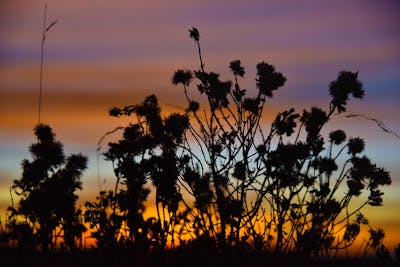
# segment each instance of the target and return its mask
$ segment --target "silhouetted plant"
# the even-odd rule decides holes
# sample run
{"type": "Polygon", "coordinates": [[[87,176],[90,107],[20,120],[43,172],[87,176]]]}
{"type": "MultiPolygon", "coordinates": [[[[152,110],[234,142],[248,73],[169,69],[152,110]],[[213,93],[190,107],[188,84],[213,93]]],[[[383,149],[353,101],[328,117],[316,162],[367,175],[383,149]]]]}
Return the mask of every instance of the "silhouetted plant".
{"type": "MultiPolygon", "coordinates": [[[[193,170],[190,166],[201,166],[198,172],[207,174],[211,185],[212,197],[207,205],[217,204],[208,217],[213,219],[207,232],[214,233],[222,248],[229,239],[229,246],[239,242],[240,231],[252,231],[255,227],[254,221],[260,222],[257,216],[264,215],[264,240],[272,240],[271,233],[276,231],[274,247],[276,251],[296,251],[315,255],[346,247],[352,244],[359,232],[360,221],[350,222],[366,204],[374,206],[381,205],[383,193],[378,188],[383,185],[390,184],[390,176],[385,170],[376,166],[365,156],[358,156],[363,152],[365,144],[361,138],[351,138],[345,144],[346,136],[343,130],[332,131],[326,143],[320,131],[329,121],[336,110],[339,114],[344,111],[350,94],[356,98],[363,98],[364,92],[362,84],[358,79],[358,73],[342,71],[330,85],[331,101],[327,112],[315,107],[298,115],[293,109],[279,113],[266,135],[260,122],[265,102],[274,95],[272,93],[284,85],[286,78],[266,61],[257,64],[256,86],[258,90],[255,96],[247,96],[247,91],[239,86],[238,79],[246,73],[239,60],[235,60],[230,63],[230,68],[234,76],[234,83],[220,81],[218,74],[205,72],[199,43],[200,35],[195,28],[189,31],[199,48],[200,70],[193,72],[198,81],[196,85],[199,92],[207,96],[208,108],[204,106],[200,117],[198,110],[202,108],[197,106],[195,111],[189,113],[193,120],[187,134],[192,141],[185,143],[184,151],[201,151],[199,161],[197,157],[191,157],[187,168],[193,170]],[[369,198],[359,207],[345,214],[352,198],[360,196],[366,186],[369,192],[369,198]],[[336,159],[345,157],[346,147],[349,157],[340,169],[336,159]],[[347,184],[348,192],[342,196],[338,190],[347,184]],[[341,239],[338,235],[343,228],[346,232],[341,239]],[[253,193],[253,202],[248,197],[249,191],[253,193]],[[302,131],[306,135],[305,141],[301,141],[302,131]],[[268,216],[262,210],[268,210],[268,216]]],[[[189,87],[192,81],[189,71],[178,70],[174,75],[173,82],[182,84],[189,107],[197,102],[189,96],[189,87]],[[176,79],[183,72],[187,73],[185,80],[176,79]]],[[[197,199],[199,195],[193,190],[188,191],[197,199]]]]}
{"type": "Polygon", "coordinates": [[[369,234],[370,236],[368,241],[366,245],[364,255],[365,255],[366,250],[370,247],[371,247],[376,250],[375,251],[377,257],[380,263],[383,265],[389,264],[391,261],[390,253],[383,243],[383,238],[384,240],[385,235],[384,231],[380,228],[375,229],[371,228],[369,230],[369,234]]]}
{"type": "Polygon", "coordinates": [[[114,212],[115,208],[116,197],[112,191],[101,191],[99,195],[94,202],[86,202],[85,206],[84,221],[88,224],[90,229],[92,229],[92,233],[91,237],[96,239],[96,244],[97,248],[104,249],[109,249],[111,250],[117,248],[123,244],[124,240],[124,234],[122,231],[123,216],[114,212]]]}
{"type": "Polygon", "coordinates": [[[79,154],[75,154],[65,157],[63,150],[63,145],[55,139],[55,135],[52,130],[48,125],[40,124],[36,126],[34,131],[37,138],[37,142],[32,144],[29,149],[33,160],[24,160],[22,163],[22,175],[20,179],[14,181],[13,188],[20,198],[17,208],[9,207],[10,217],[11,235],[18,240],[20,246],[24,245],[35,246],[39,245],[43,251],[54,250],[60,237],[62,237],[63,244],[67,250],[74,250],[76,246],[76,238],[79,238],[86,229],[80,220],[80,210],[76,208],[76,201],[78,197],[75,190],[81,189],[81,183],[80,178],[87,165],[87,158],[79,154]]]}
{"type": "MultiPolygon", "coordinates": [[[[120,141],[109,144],[109,148],[105,155],[106,159],[112,162],[117,179],[114,191],[115,198],[109,202],[111,209],[111,214],[121,216],[121,223],[114,230],[119,231],[122,224],[126,226],[125,232],[127,242],[134,247],[151,245],[152,249],[163,249],[168,245],[166,241],[171,241],[170,245],[174,244],[176,224],[179,220],[178,215],[179,203],[182,197],[177,184],[177,179],[183,171],[183,167],[187,159],[178,157],[176,153],[178,148],[184,141],[184,133],[189,126],[188,115],[175,113],[165,118],[161,117],[160,108],[156,97],[152,95],[147,97],[141,104],[119,108],[115,107],[110,109],[110,116],[118,116],[136,114],[137,120],[124,128],[123,136],[120,141]],[[145,221],[143,215],[145,208],[144,204],[150,191],[144,184],[151,181],[156,190],[155,202],[156,204],[157,218],[145,221]]],[[[175,79],[180,80],[192,79],[183,72],[175,79]]],[[[88,203],[86,207],[91,208],[92,204],[88,203]]],[[[89,223],[92,219],[86,216],[89,223]]],[[[114,233],[114,238],[118,237],[114,233]]]]}
{"type": "MultiPolygon", "coordinates": [[[[125,127],[122,140],[110,144],[105,156],[111,161],[117,178],[114,193],[115,197],[112,212],[121,214],[130,241],[134,244],[139,233],[149,242],[150,233],[143,219],[144,202],[150,191],[143,186],[150,180],[155,188],[157,217],[152,220],[152,246],[162,248],[179,241],[181,245],[194,246],[204,244],[217,250],[240,249],[266,250],[281,253],[294,252],[308,256],[335,255],[338,250],[350,247],[359,235],[362,226],[369,223],[360,212],[365,205],[378,206],[382,204],[381,187],[392,183],[388,172],[372,163],[364,154],[365,141],[358,137],[347,137],[343,130],[332,130],[327,139],[321,133],[333,116],[344,112],[350,95],[360,99],[365,95],[362,83],[358,78],[358,73],[343,71],[330,83],[329,90],[331,97],[327,111],[315,106],[298,114],[293,108],[279,113],[267,129],[261,120],[266,104],[286,81],[285,76],[269,63],[264,61],[257,64],[255,95],[239,85],[246,72],[239,59],[232,61],[229,66],[233,76],[233,81],[221,80],[220,75],[206,70],[201,51],[199,31],[194,27],[188,31],[197,45],[200,64],[199,70],[177,70],[171,79],[173,84],[182,86],[187,105],[184,114],[175,113],[163,118],[156,96],[148,96],[141,104],[110,108],[110,116],[136,115],[136,119],[125,127]],[[366,192],[370,195],[355,208],[350,204],[354,198],[361,198],[366,192]],[[200,94],[193,93],[192,83],[200,94]]],[[[381,255],[387,253],[381,248],[381,255]]]]}
{"type": "Polygon", "coordinates": [[[397,264],[400,265],[400,244],[397,244],[397,245],[394,250],[394,253],[396,261],[397,264]]]}

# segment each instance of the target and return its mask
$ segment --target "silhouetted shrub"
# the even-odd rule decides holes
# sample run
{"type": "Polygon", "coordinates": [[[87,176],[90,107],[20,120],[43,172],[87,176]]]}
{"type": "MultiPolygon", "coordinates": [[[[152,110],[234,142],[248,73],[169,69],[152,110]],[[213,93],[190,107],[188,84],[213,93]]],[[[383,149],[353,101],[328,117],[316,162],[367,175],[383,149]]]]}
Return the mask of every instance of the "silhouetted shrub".
{"type": "Polygon", "coordinates": [[[49,250],[53,251],[61,238],[61,247],[68,251],[73,251],[76,247],[76,243],[86,229],[81,220],[81,210],[76,207],[77,196],[76,191],[82,188],[80,178],[87,165],[87,158],[81,154],[65,156],[63,150],[63,145],[55,139],[55,135],[49,125],[38,124],[34,131],[38,141],[32,144],[29,149],[33,160],[23,160],[22,165],[23,172],[20,179],[14,181],[13,188],[20,198],[17,208],[9,207],[10,216],[9,220],[10,238],[17,241],[19,246],[34,248],[38,246],[45,251],[49,250]]]}

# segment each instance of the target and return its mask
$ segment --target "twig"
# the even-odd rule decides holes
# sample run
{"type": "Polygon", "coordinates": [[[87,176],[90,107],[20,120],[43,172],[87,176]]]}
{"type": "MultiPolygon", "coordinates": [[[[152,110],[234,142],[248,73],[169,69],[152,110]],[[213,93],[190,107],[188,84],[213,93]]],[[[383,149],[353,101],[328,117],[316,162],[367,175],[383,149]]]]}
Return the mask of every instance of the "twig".
{"type": "MultiPolygon", "coordinates": [[[[100,171],[99,162],[101,147],[102,143],[107,136],[112,134],[120,130],[122,130],[125,128],[121,126],[119,126],[107,132],[99,139],[97,143],[96,156],[97,172],[97,176],[99,191],[101,191],[101,185],[102,185],[100,181],[100,171]]],[[[103,184],[105,183],[104,181],[103,184]]]]}
{"type": "Polygon", "coordinates": [[[373,118],[363,115],[359,114],[355,114],[351,113],[345,116],[348,118],[360,117],[365,119],[368,120],[375,122],[378,126],[380,128],[385,132],[393,135],[398,139],[400,139],[400,135],[395,132],[392,130],[387,126],[383,123],[383,121],[373,118]]]}

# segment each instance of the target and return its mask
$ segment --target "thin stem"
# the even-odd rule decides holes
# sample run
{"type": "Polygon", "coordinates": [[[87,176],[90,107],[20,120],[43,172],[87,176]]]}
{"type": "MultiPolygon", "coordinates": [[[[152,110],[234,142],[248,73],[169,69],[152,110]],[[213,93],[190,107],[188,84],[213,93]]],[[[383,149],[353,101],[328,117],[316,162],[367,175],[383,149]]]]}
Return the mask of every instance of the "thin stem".
{"type": "Polygon", "coordinates": [[[205,72],[204,69],[204,64],[202,58],[200,43],[199,41],[196,41],[198,47],[198,51],[200,62],[200,66],[203,73],[205,72]]]}
{"type": "Polygon", "coordinates": [[[12,187],[9,188],[9,189],[11,201],[11,206],[14,210],[14,201],[12,191],[12,187]]]}
{"type": "Polygon", "coordinates": [[[42,91],[43,71],[44,51],[44,45],[46,37],[45,32],[46,23],[47,17],[47,1],[45,4],[43,19],[42,29],[41,48],[41,52],[40,71],[39,92],[39,96],[38,113],[38,122],[40,125],[41,121],[41,107],[42,91]]]}

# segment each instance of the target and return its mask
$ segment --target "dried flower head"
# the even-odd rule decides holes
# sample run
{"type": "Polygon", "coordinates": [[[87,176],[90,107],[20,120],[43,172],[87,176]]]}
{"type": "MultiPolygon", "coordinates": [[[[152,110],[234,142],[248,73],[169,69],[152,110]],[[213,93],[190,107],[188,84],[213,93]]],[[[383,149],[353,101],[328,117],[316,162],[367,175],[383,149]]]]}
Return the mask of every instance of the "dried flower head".
{"type": "Polygon", "coordinates": [[[234,75],[237,76],[243,77],[243,76],[245,73],[244,69],[241,65],[241,64],[240,60],[235,60],[231,62],[230,63],[230,68],[234,75]]]}
{"type": "Polygon", "coordinates": [[[346,106],[349,94],[351,93],[355,98],[363,98],[364,94],[364,91],[362,82],[358,80],[358,72],[341,71],[338,76],[336,80],[331,82],[329,88],[330,94],[332,97],[331,105],[333,105],[333,108],[337,108],[338,112],[340,113],[346,110],[345,106],[346,106]]]}
{"type": "Polygon", "coordinates": [[[342,130],[338,130],[331,132],[329,135],[330,140],[333,144],[338,145],[342,143],[346,139],[346,135],[344,131],[342,130]]]}
{"type": "Polygon", "coordinates": [[[261,92],[263,94],[268,97],[272,97],[273,95],[273,91],[284,85],[286,78],[280,72],[276,72],[275,67],[265,62],[262,62],[257,64],[257,86],[261,92]]]}
{"type": "Polygon", "coordinates": [[[190,38],[194,39],[195,41],[199,41],[200,37],[199,32],[197,28],[193,27],[192,29],[189,29],[190,34],[190,38]]]}
{"type": "Polygon", "coordinates": [[[355,155],[356,154],[361,153],[364,149],[365,147],[365,143],[363,139],[356,137],[358,138],[351,138],[348,143],[348,150],[349,154],[355,155]]]}
{"type": "Polygon", "coordinates": [[[175,85],[180,84],[180,83],[184,85],[184,86],[188,86],[192,80],[193,78],[191,71],[187,70],[184,70],[180,69],[175,72],[173,77],[172,79],[172,83],[175,85]]]}

